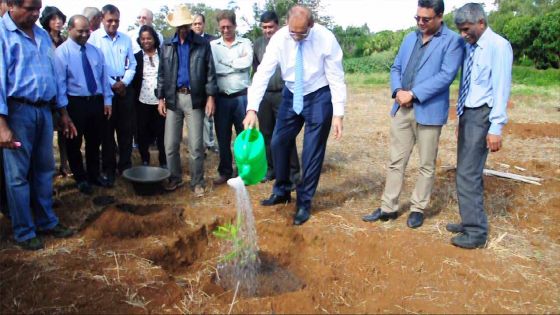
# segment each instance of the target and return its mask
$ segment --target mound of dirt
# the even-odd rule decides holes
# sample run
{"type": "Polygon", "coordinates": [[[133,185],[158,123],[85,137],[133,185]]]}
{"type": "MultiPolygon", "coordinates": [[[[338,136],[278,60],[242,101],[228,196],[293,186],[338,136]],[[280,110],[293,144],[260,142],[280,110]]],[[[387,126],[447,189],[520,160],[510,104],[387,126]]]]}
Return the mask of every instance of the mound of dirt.
{"type": "Polygon", "coordinates": [[[120,238],[132,238],[150,235],[158,235],[168,233],[169,229],[178,229],[185,226],[184,220],[182,216],[184,209],[174,208],[168,208],[154,205],[140,206],[123,204],[115,206],[110,206],[103,211],[96,220],[83,231],[83,235],[88,238],[96,239],[113,237],[120,238]]]}

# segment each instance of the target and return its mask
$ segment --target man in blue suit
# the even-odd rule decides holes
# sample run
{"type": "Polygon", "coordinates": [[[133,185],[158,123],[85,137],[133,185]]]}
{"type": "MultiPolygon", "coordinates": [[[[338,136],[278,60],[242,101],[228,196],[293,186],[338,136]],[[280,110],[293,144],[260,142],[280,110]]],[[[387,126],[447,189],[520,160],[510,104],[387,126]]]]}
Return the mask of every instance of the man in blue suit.
{"type": "Polygon", "coordinates": [[[444,5],[443,0],[419,0],[416,18],[418,29],[405,37],[391,69],[391,88],[395,101],[391,112],[392,120],[391,128],[390,159],[381,206],[372,213],[362,217],[365,222],[395,220],[399,209],[399,199],[404,179],[404,172],[414,145],[417,145],[420,158],[419,176],[411,197],[411,212],[406,224],[411,228],[419,228],[423,223],[424,217],[423,212],[428,206],[435,178],[435,168],[439,139],[442,127],[447,122],[449,106],[449,87],[454,79],[461,64],[464,44],[459,35],[449,30],[443,22],[444,5]]]}

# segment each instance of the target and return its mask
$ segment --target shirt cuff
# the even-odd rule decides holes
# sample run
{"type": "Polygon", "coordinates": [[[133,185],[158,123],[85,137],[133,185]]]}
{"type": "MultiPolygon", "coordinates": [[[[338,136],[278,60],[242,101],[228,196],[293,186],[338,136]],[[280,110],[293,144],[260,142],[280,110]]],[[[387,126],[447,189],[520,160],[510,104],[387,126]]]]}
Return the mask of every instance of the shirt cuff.
{"type": "Polygon", "coordinates": [[[333,104],[333,116],[344,116],[344,105],[343,103],[341,104],[333,104]]]}
{"type": "Polygon", "coordinates": [[[106,96],[108,97],[104,97],[104,105],[107,106],[111,106],[112,104],[112,96],[106,96]]]}
{"type": "Polygon", "coordinates": [[[488,132],[489,134],[501,136],[502,132],[503,125],[501,124],[492,123],[490,127],[488,132]]]}
{"type": "Polygon", "coordinates": [[[258,105],[254,106],[256,105],[247,105],[246,113],[247,112],[250,110],[254,110],[252,111],[258,112],[259,107],[258,105]]]}

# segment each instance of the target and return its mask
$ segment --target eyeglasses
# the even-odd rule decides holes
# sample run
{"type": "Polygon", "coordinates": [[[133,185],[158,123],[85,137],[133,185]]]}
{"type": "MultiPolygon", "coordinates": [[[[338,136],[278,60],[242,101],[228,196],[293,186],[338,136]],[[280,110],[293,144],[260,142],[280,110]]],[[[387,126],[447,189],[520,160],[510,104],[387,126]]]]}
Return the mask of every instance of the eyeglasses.
{"type": "Polygon", "coordinates": [[[308,37],[310,30],[310,28],[309,27],[305,33],[295,32],[289,31],[289,34],[292,38],[302,40],[308,37]]]}
{"type": "Polygon", "coordinates": [[[431,22],[435,17],[436,16],[430,17],[426,17],[414,16],[414,19],[418,22],[420,22],[420,20],[424,23],[426,24],[427,23],[431,22]]]}

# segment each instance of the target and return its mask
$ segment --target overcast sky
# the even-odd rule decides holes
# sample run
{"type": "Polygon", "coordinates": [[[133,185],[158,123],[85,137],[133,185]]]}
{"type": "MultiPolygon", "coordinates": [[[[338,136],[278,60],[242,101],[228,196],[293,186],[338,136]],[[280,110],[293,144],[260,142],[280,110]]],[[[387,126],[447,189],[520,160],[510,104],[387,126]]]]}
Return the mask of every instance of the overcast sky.
{"type": "MultiPolygon", "coordinates": [[[[323,14],[332,16],[336,24],[345,27],[351,25],[360,26],[367,22],[370,30],[377,32],[383,30],[399,30],[415,25],[413,17],[416,13],[417,0],[321,0],[325,9],[323,14]]],[[[220,8],[227,8],[228,0],[187,1],[181,0],[53,0],[43,0],[43,6],[51,5],[57,7],[69,17],[75,14],[81,14],[84,7],[89,6],[95,6],[99,8],[109,3],[116,5],[121,13],[121,31],[126,31],[129,25],[133,24],[140,9],[145,7],[157,13],[162,5],[167,5],[171,8],[180,3],[205,3],[208,7],[220,8]]],[[[252,5],[256,2],[260,7],[264,7],[265,0],[236,0],[240,8],[237,14],[243,16],[252,22],[252,5]]],[[[445,4],[447,13],[471,1],[465,0],[447,0],[445,4]]],[[[493,0],[474,0],[486,4],[487,10],[492,8],[493,0]]],[[[242,32],[247,28],[238,17],[238,29],[242,32]]]]}

